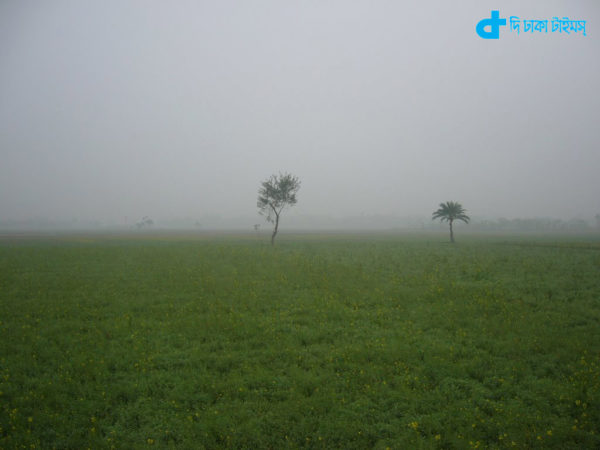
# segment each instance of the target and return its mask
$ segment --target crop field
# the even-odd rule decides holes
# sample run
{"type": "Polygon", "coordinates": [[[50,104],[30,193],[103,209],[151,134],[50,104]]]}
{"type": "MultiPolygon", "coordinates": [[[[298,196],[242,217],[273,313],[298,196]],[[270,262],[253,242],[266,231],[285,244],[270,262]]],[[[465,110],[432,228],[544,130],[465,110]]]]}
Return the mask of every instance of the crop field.
{"type": "Polygon", "coordinates": [[[448,244],[446,234],[400,235],[282,235],[274,248],[255,236],[156,235],[152,236],[69,235],[0,238],[0,449],[272,448],[367,449],[557,448],[562,449],[600,448],[600,237],[475,236],[458,233],[456,245],[448,244]]]}

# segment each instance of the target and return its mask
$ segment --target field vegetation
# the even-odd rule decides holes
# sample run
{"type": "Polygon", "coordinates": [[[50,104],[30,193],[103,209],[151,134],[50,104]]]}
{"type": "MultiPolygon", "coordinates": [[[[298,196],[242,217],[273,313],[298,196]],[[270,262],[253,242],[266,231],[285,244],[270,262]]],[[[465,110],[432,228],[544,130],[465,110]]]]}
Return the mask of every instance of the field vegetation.
{"type": "Polygon", "coordinates": [[[281,235],[275,248],[255,236],[63,236],[0,239],[0,448],[118,448],[284,448],[403,449],[434,448],[600,448],[600,238],[586,237],[543,237],[469,236],[461,232],[455,245],[448,243],[447,235],[281,235]]]}

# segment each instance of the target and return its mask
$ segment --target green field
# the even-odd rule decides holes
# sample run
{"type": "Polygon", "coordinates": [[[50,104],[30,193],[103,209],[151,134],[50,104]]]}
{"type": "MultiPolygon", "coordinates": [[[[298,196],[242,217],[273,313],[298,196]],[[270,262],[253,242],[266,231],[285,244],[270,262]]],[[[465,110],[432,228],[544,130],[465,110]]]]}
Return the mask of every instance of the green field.
{"type": "Polygon", "coordinates": [[[339,448],[343,449],[492,448],[600,448],[600,237],[457,236],[457,245],[446,243],[447,235],[315,235],[282,235],[275,249],[254,236],[105,236],[5,237],[0,240],[0,448],[114,449],[147,448],[339,448]]]}

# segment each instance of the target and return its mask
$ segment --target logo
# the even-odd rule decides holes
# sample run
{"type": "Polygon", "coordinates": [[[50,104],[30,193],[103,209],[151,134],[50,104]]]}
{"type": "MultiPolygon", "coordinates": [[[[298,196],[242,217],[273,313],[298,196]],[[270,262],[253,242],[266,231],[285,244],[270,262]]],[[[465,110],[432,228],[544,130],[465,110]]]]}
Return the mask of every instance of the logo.
{"type": "MultiPolygon", "coordinates": [[[[586,36],[586,20],[573,20],[566,17],[559,19],[557,15],[549,19],[521,19],[516,16],[510,16],[510,25],[509,30],[520,34],[521,30],[525,33],[542,33],[547,34],[550,28],[551,33],[556,33],[568,35],[573,35],[581,33],[582,36],[586,36]]],[[[476,31],[479,36],[484,39],[499,39],[500,35],[500,26],[507,26],[507,18],[500,18],[499,10],[491,10],[491,18],[486,18],[479,21],[476,26],[476,31]]]]}
{"type": "Polygon", "coordinates": [[[476,31],[479,36],[484,39],[499,39],[500,31],[500,26],[506,26],[506,19],[499,17],[499,10],[491,10],[491,18],[481,19],[483,20],[479,21],[476,27],[476,31]],[[488,32],[485,28],[490,27],[490,29],[488,32]]]}

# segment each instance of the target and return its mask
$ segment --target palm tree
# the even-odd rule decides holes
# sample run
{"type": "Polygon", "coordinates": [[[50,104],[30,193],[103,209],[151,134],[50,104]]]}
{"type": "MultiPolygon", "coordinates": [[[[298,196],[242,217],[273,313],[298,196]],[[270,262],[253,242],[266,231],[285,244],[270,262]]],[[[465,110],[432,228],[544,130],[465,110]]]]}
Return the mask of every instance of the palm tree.
{"type": "Polygon", "coordinates": [[[466,215],[466,211],[459,202],[448,201],[444,203],[441,203],[439,209],[432,214],[432,221],[439,218],[442,222],[448,220],[450,229],[450,239],[453,244],[455,242],[453,232],[453,222],[456,220],[460,220],[466,223],[469,223],[470,218],[466,215]]]}

